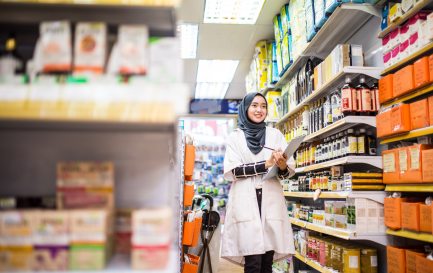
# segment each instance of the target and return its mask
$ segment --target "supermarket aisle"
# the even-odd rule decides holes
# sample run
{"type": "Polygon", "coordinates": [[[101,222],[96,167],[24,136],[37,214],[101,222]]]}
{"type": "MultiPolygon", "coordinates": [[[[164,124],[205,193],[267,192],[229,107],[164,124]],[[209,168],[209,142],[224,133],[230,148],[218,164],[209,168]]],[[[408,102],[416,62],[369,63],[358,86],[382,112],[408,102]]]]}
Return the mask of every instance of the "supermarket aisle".
{"type": "Polygon", "coordinates": [[[234,264],[224,259],[220,258],[219,268],[218,273],[241,273],[243,272],[243,268],[240,266],[234,264]]]}

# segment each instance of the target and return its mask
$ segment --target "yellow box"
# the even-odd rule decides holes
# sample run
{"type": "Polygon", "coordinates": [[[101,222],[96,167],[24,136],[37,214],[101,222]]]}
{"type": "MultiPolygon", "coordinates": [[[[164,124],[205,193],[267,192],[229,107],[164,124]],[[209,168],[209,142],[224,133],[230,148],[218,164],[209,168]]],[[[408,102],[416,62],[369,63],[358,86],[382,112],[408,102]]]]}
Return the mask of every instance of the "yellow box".
{"type": "Polygon", "coordinates": [[[279,91],[269,91],[266,93],[266,97],[268,104],[268,114],[267,118],[270,120],[277,120],[281,117],[279,117],[278,106],[281,102],[281,92],[279,91]]]}

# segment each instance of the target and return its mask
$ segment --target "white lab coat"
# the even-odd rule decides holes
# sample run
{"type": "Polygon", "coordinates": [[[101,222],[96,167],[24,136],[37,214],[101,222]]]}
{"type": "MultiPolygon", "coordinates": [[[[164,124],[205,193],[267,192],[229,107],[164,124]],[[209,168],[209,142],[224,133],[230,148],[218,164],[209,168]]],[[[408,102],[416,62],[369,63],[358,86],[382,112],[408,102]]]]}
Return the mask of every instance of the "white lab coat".
{"type": "MultiPolygon", "coordinates": [[[[288,218],[286,205],[282,187],[279,181],[276,177],[263,181],[262,192],[262,215],[260,219],[255,188],[255,179],[262,179],[263,176],[257,176],[236,180],[232,173],[233,169],[243,164],[267,160],[272,154],[272,150],[264,149],[255,156],[248,148],[243,130],[236,129],[228,138],[224,164],[224,176],[226,180],[233,181],[229,195],[223,234],[221,256],[240,265],[244,265],[244,256],[262,254],[268,251],[275,250],[274,261],[279,260],[295,252],[292,228],[288,218]]],[[[279,130],[267,126],[265,146],[283,150],[287,147],[287,143],[279,130]]],[[[293,172],[293,165],[289,164],[292,176],[293,172]]]]}

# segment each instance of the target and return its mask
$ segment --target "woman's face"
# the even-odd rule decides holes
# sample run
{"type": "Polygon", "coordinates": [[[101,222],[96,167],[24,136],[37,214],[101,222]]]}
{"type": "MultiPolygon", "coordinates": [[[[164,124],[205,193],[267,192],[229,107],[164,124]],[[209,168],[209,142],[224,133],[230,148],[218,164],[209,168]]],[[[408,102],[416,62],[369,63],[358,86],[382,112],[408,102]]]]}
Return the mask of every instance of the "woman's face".
{"type": "Polygon", "coordinates": [[[260,123],[264,121],[267,115],[267,104],[265,100],[262,96],[258,95],[259,96],[255,96],[251,104],[248,109],[247,114],[247,115],[250,120],[251,121],[255,123],[260,123]]]}

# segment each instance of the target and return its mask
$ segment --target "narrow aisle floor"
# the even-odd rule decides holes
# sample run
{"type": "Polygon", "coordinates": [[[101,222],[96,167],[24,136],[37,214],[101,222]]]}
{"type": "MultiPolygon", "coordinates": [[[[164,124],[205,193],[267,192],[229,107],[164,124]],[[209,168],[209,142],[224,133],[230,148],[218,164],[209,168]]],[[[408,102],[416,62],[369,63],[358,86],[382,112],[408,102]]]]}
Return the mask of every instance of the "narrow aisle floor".
{"type": "Polygon", "coordinates": [[[218,269],[218,273],[242,273],[244,272],[242,267],[234,264],[224,259],[220,258],[220,261],[218,269]]]}

